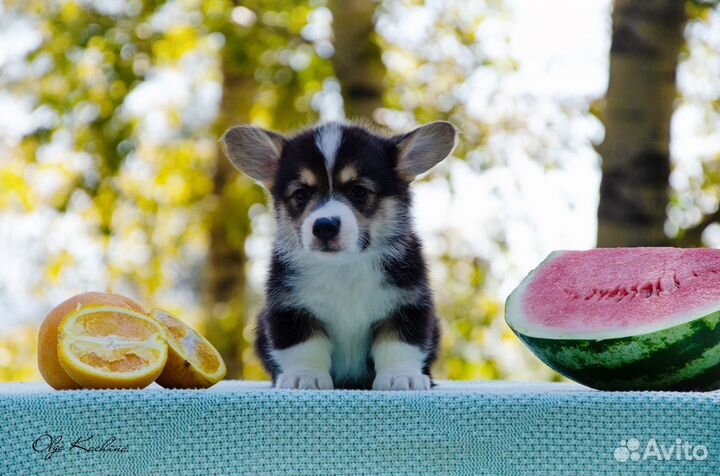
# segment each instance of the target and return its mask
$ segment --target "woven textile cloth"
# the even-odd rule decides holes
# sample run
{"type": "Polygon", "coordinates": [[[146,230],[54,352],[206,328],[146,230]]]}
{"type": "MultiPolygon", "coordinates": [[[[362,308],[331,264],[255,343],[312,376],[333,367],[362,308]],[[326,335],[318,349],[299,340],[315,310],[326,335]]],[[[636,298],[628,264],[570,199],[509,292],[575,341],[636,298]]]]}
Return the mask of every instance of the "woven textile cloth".
{"type": "Polygon", "coordinates": [[[553,475],[720,475],[720,393],[600,392],[569,384],[445,383],[428,392],[321,391],[275,391],[267,383],[226,381],[209,390],[181,391],[153,387],[143,390],[101,391],[55,391],[42,384],[0,384],[0,475],[307,475],[553,475]]]}

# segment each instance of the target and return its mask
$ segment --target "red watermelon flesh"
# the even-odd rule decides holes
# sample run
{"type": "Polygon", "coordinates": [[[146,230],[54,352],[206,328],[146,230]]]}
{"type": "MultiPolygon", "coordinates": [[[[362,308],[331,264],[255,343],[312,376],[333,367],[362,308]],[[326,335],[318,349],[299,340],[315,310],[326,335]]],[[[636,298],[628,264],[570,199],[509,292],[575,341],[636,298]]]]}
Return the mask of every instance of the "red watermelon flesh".
{"type": "Polygon", "coordinates": [[[577,339],[602,339],[640,335],[681,324],[720,310],[720,250],[709,249],[645,248],[607,248],[585,251],[560,251],[552,253],[541,265],[528,276],[508,300],[507,307],[508,322],[514,330],[533,337],[577,339]]]}

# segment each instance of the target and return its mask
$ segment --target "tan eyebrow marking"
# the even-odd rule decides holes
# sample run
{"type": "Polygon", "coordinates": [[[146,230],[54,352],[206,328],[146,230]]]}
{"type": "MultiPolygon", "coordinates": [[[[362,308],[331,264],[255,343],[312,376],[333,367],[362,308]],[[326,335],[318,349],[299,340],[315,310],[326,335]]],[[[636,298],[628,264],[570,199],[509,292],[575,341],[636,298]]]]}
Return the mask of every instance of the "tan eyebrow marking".
{"type": "Polygon", "coordinates": [[[300,178],[305,184],[309,186],[313,186],[317,185],[318,181],[316,176],[310,169],[304,168],[300,172],[300,178]]]}
{"type": "Polygon", "coordinates": [[[358,172],[353,166],[349,165],[343,168],[340,173],[339,178],[341,183],[346,183],[352,181],[358,177],[358,172]]]}

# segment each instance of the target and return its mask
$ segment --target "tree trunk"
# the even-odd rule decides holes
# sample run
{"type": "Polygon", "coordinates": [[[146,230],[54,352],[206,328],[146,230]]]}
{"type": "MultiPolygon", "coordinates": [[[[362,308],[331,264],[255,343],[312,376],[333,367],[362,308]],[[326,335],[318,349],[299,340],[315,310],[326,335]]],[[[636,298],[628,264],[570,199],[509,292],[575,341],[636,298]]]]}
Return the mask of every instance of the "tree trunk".
{"type": "Polygon", "coordinates": [[[368,0],[329,0],[329,6],[333,14],[333,24],[335,53],[332,58],[336,76],[340,82],[346,116],[351,119],[360,118],[373,121],[373,112],[383,104],[383,83],[386,71],[381,59],[381,51],[374,38],[375,32],[373,19],[375,3],[368,0]]]}
{"type": "Polygon", "coordinates": [[[598,247],[667,245],[669,241],[664,232],[668,197],[670,124],[676,92],[675,76],[679,52],[684,43],[683,31],[686,21],[685,2],[677,0],[615,0],[610,58],[610,74],[604,115],[605,141],[598,149],[603,159],[598,218],[598,247]]]}
{"type": "MultiPolygon", "coordinates": [[[[241,378],[243,369],[243,352],[246,346],[242,334],[247,319],[246,292],[246,268],[245,239],[250,232],[249,207],[261,198],[251,181],[243,176],[239,176],[218,145],[214,176],[213,199],[209,225],[209,251],[203,284],[203,304],[206,311],[206,333],[209,339],[218,349],[225,359],[228,370],[228,378],[241,378]]],[[[232,59],[223,57],[223,96],[215,129],[217,138],[230,126],[248,122],[256,85],[254,78],[233,72],[232,59]]]]}

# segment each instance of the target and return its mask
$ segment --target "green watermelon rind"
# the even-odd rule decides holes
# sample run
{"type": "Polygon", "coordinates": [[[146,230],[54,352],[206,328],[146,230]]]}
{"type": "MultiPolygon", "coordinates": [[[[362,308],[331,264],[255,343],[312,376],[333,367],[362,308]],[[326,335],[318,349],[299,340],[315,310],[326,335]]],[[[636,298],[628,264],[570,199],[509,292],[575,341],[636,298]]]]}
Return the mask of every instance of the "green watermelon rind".
{"type": "Polygon", "coordinates": [[[513,330],[538,358],[557,372],[583,385],[602,390],[658,390],[705,391],[720,388],[720,310],[691,321],[647,334],[601,340],[589,339],[553,339],[529,336],[517,330],[513,330]]]}
{"type": "Polygon", "coordinates": [[[682,315],[672,316],[654,324],[609,330],[580,332],[572,330],[551,329],[528,322],[522,304],[527,287],[536,277],[536,273],[551,261],[562,256],[565,251],[555,251],[536,267],[509,296],[506,303],[506,322],[513,331],[541,361],[559,373],[579,383],[601,390],[669,390],[702,391],[720,389],[720,304],[711,308],[695,309],[682,315]]]}

